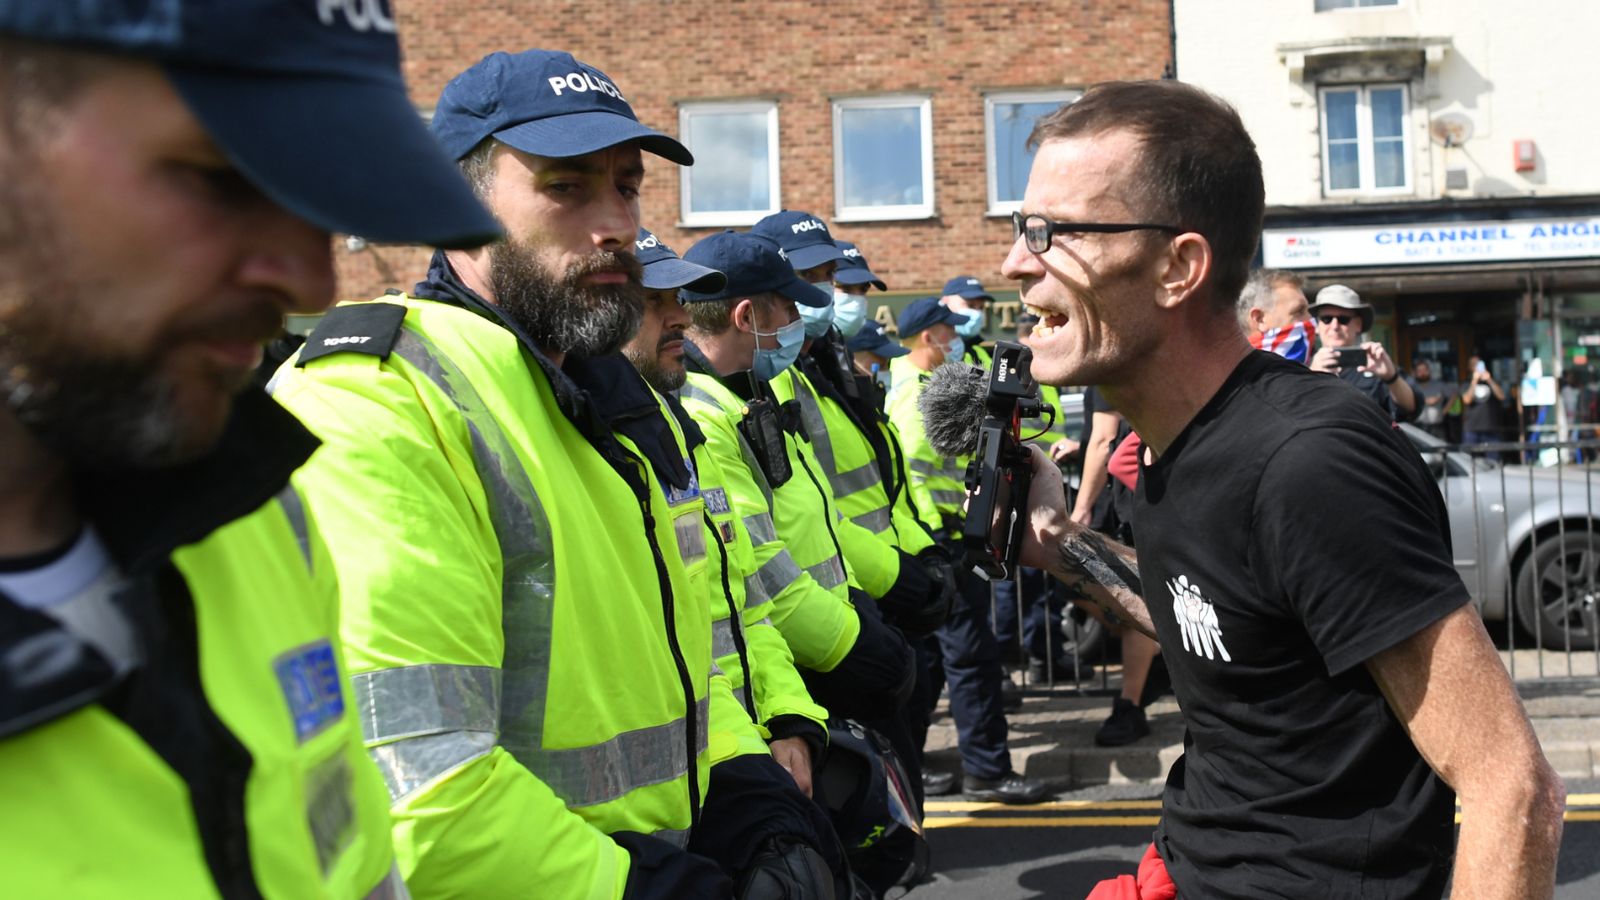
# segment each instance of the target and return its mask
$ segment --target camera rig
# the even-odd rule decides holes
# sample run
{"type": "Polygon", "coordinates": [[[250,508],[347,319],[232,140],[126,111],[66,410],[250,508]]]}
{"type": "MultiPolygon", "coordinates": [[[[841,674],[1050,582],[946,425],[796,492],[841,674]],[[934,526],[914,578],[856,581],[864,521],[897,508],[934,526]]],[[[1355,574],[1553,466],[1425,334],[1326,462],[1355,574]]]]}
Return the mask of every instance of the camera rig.
{"type": "Polygon", "coordinates": [[[966,481],[969,497],[963,528],[962,542],[969,565],[990,580],[1010,578],[1015,572],[1028,511],[1027,504],[1032,472],[1031,453],[1021,440],[1021,421],[1040,416],[1042,409],[1038,386],[1031,374],[1032,351],[1019,343],[1002,341],[995,344],[974,456],[967,469],[966,481]]]}

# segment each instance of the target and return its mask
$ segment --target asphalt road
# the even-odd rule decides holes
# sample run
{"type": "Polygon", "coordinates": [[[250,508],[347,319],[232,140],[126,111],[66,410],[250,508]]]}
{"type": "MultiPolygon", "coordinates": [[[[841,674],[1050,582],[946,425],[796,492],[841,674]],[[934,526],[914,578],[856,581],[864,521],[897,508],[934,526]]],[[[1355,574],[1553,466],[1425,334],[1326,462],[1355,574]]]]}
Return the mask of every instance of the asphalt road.
{"type": "MultiPolygon", "coordinates": [[[[951,800],[930,800],[926,828],[935,868],[933,880],[913,889],[910,900],[1064,898],[1082,900],[1099,880],[1132,872],[1148,844],[1159,813],[1159,789],[1143,785],[1099,788],[1074,792],[1050,803],[1025,808],[951,800]]],[[[1569,800],[1555,897],[1559,900],[1592,900],[1600,895],[1600,782],[1568,782],[1569,800]]]]}

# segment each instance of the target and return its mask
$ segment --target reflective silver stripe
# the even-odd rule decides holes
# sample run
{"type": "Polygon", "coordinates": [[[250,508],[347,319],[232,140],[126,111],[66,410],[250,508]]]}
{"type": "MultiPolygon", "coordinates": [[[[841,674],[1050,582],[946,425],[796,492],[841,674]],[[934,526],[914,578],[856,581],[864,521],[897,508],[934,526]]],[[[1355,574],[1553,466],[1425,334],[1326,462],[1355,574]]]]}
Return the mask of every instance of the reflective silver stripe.
{"type": "Polygon", "coordinates": [[[746,607],[754,607],[771,601],[771,597],[767,594],[766,588],[757,574],[752,574],[745,577],[744,582],[746,594],[746,607]]]}
{"type": "Polygon", "coordinates": [[[497,743],[493,732],[457,731],[403,740],[370,748],[369,753],[383,775],[393,802],[399,802],[427,784],[455,769],[491,752],[497,743]]]}
{"type": "Polygon", "coordinates": [[[801,571],[790,555],[788,549],[780,551],[759,568],[751,577],[758,582],[762,593],[769,598],[775,598],[801,575],[801,571]]]}
{"type": "Polygon", "coordinates": [[[472,440],[474,464],[489,506],[488,511],[500,549],[502,568],[502,627],[504,651],[499,729],[501,745],[526,766],[529,753],[542,745],[550,662],[555,575],[551,527],[519,457],[469,380],[423,337],[410,329],[402,329],[393,352],[429,378],[457,406],[472,440]]]}
{"type": "Polygon", "coordinates": [[[964,491],[950,490],[930,490],[931,498],[936,504],[959,507],[964,502],[966,495],[964,491]]]}
{"type": "Polygon", "coordinates": [[[875,510],[852,517],[851,521],[875,534],[879,534],[890,529],[892,525],[891,512],[886,508],[880,508],[875,510]]]}
{"type": "Polygon", "coordinates": [[[759,546],[777,540],[776,530],[770,513],[763,512],[755,515],[744,517],[742,521],[751,539],[753,545],[759,546]]]}
{"type": "Polygon", "coordinates": [[[908,460],[911,471],[923,475],[933,475],[940,471],[934,464],[926,460],[918,458],[912,458],[908,460]]]}
{"type": "Polygon", "coordinates": [[[277,498],[288,520],[304,560],[308,568],[312,566],[312,555],[310,544],[308,521],[302,499],[293,486],[289,485],[280,492],[277,498]]]}
{"type": "Polygon", "coordinates": [[[881,484],[881,477],[875,462],[870,462],[849,471],[832,476],[831,480],[836,496],[847,496],[855,493],[881,484]]]}
{"type": "MultiPolygon", "coordinates": [[[[639,788],[671,781],[688,774],[686,722],[681,718],[663,724],[621,733],[606,741],[591,746],[565,749],[540,749],[533,751],[529,765],[568,807],[582,807],[614,801],[639,788]]],[[[707,748],[709,699],[701,699],[696,705],[696,755],[707,748]]]]}
{"type": "Polygon", "coordinates": [[[650,836],[672,843],[680,849],[687,849],[691,831],[687,829],[676,830],[664,829],[653,832],[650,836]]]}
{"type": "Polygon", "coordinates": [[[496,732],[500,716],[501,671],[492,667],[435,664],[393,668],[358,674],[350,678],[357,713],[367,745],[380,744],[402,739],[455,731],[496,732]]]}
{"type": "Polygon", "coordinates": [[[712,655],[714,659],[737,653],[734,631],[736,625],[732,617],[729,617],[712,622],[712,655]]]}
{"type": "Polygon", "coordinates": [[[720,409],[722,405],[713,395],[690,382],[686,382],[678,392],[680,398],[686,398],[710,404],[720,409]]]}
{"type": "Polygon", "coordinates": [[[795,397],[799,403],[802,421],[809,437],[814,454],[823,467],[823,471],[831,476],[836,469],[830,434],[815,397],[808,382],[797,372],[790,368],[788,372],[795,397]]]}
{"type": "Polygon", "coordinates": [[[364,900],[410,900],[411,896],[396,865],[392,866],[385,878],[381,881],[365,896],[364,900]]]}
{"type": "Polygon", "coordinates": [[[824,588],[831,589],[845,583],[847,579],[844,568],[838,556],[834,555],[822,562],[805,569],[824,588]]]}

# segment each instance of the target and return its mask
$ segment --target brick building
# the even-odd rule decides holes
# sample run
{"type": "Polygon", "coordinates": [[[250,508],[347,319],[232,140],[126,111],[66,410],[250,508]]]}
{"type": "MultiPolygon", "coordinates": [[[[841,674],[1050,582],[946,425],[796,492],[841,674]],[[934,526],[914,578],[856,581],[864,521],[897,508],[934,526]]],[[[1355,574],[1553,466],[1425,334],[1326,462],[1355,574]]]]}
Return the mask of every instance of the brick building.
{"type": "MultiPolygon", "coordinates": [[[[975,273],[993,290],[1008,287],[998,273],[1010,240],[1009,214],[1026,180],[1028,158],[1021,148],[1033,119],[1097,80],[1159,78],[1171,63],[1170,10],[1168,0],[1058,0],[1052,3],[998,5],[980,0],[884,0],[869,4],[764,0],[636,0],[599,4],[394,0],[406,58],[405,73],[419,111],[429,112],[446,80],[490,51],[542,47],[567,50],[609,74],[645,123],[685,140],[699,160],[686,185],[676,166],[649,155],[642,205],[645,223],[680,252],[711,231],[746,226],[768,210],[798,207],[829,218],[838,237],[855,241],[896,294],[934,294],[952,274],[975,273]]],[[[340,298],[366,298],[392,286],[407,287],[421,274],[427,251],[409,247],[371,246],[353,251],[339,244],[340,298]]]]}

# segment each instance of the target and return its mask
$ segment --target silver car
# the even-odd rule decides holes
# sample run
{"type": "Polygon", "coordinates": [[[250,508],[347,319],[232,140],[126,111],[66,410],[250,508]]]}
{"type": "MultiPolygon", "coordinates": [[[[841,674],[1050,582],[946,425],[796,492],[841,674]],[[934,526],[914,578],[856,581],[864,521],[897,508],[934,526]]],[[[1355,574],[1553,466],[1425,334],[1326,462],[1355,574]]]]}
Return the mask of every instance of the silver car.
{"type": "Polygon", "coordinates": [[[1591,463],[1566,463],[1547,468],[1503,463],[1446,448],[1446,443],[1409,424],[1400,426],[1434,474],[1448,509],[1454,564],[1487,621],[1504,621],[1509,615],[1521,636],[1551,650],[1593,650],[1597,644],[1596,601],[1600,593],[1600,477],[1591,463]]]}

